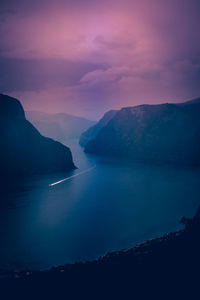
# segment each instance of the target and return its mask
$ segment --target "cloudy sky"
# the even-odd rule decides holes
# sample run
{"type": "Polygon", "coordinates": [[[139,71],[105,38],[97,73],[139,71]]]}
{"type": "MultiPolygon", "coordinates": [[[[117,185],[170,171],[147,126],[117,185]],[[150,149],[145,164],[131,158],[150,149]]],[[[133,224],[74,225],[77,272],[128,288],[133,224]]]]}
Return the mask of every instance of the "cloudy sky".
{"type": "Polygon", "coordinates": [[[99,118],[106,110],[145,103],[179,102],[200,96],[200,0],[60,0],[1,0],[0,9],[0,90],[21,100],[26,110],[40,110],[50,112],[64,111],[94,119],[99,118]]]}

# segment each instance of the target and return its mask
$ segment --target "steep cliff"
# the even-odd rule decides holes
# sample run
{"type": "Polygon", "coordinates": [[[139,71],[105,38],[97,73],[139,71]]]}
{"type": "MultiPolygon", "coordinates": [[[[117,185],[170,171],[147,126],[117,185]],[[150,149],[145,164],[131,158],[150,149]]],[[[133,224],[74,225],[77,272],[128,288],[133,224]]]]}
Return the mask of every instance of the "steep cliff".
{"type": "Polygon", "coordinates": [[[0,138],[1,142],[0,151],[0,165],[1,175],[8,174],[16,175],[38,174],[52,172],[68,171],[75,168],[72,158],[71,152],[69,148],[49,138],[43,137],[30,122],[26,120],[23,108],[18,100],[8,96],[0,94],[0,138]]]}
{"type": "Polygon", "coordinates": [[[104,114],[104,115],[99,121],[98,123],[91,127],[87,130],[81,134],[79,143],[80,143],[81,146],[85,146],[89,141],[96,137],[100,130],[105,126],[106,126],[109,121],[114,117],[117,112],[117,110],[111,110],[104,114]]]}
{"type": "Polygon", "coordinates": [[[116,156],[122,158],[126,158],[134,160],[172,162],[200,165],[200,104],[198,99],[184,103],[178,104],[142,105],[133,107],[122,108],[99,132],[95,137],[86,144],[85,149],[86,152],[102,155],[116,156]]]}

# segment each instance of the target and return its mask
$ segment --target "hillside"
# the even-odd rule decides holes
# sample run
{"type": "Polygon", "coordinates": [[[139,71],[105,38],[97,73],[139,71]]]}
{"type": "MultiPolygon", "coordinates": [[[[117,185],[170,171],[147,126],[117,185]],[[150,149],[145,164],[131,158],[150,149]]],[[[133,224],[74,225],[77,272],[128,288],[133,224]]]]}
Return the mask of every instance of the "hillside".
{"type": "Polygon", "coordinates": [[[102,155],[113,156],[140,161],[149,161],[166,162],[197,165],[200,165],[200,104],[198,99],[180,104],[142,105],[134,107],[129,107],[123,108],[101,129],[97,135],[86,144],[85,149],[86,152],[102,155]]]}
{"type": "Polygon", "coordinates": [[[96,137],[96,136],[103,127],[106,126],[109,121],[114,117],[117,112],[117,110],[111,110],[104,114],[104,115],[99,121],[98,123],[91,127],[87,130],[81,134],[79,143],[80,143],[81,146],[85,146],[90,140],[96,137]]]}
{"type": "Polygon", "coordinates": [[[11,299],[19,297],[27,300],[27,296],[39,299],[47,299],[47,297],[74,299],[178,299],[199,299],[200,294],[199,287],[200,247],[200,209],[192,219],[182,218],[181,222],[185,225],[185,229],[148,241],[129,249],[111,253],[94,261],[83,263],[70,264],[53,268],[47,271],[0,271],[0,283],[1,291],[6,293],[7,299],[11,299]]]}
{"type": "Polygon", "coordinates": [[[30,122],[25,119],[25,114],[22,106],[18,100],[2,94],[0,96],[0,138],[1,140],[0,155],[1,177],[6,174],[15,175],[42,174],[52,172],[69,171],[75,168],[72,158],[71,152],[69,148],[49,138],[43,137],[35,127],[30,122]]]}

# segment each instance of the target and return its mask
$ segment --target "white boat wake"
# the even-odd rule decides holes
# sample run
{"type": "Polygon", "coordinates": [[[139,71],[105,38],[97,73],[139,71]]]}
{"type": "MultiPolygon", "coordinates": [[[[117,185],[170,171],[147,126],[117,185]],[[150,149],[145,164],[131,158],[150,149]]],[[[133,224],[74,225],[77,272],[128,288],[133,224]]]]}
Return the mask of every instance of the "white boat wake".
{"type": "Polygon", "coordinates": [[[85,173],[89,172],[95,168],[96,168],[96,165],[94,165],[94,166],[90,168],[76,174],[71,176],[58,181],[53,183],[49,184],[49,186],[53,186],[59,184],[63,182],[71,179],[72,178],[76,177],[85,173]]]}

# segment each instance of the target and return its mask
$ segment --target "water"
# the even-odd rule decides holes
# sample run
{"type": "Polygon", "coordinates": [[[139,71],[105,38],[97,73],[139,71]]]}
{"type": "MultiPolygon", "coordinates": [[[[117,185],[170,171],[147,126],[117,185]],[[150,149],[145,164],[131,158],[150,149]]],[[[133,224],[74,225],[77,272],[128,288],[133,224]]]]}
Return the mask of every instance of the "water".
{"type": "Polygon", "coordinates": [[[80,168],[66,175],[60,174],[38,178],[15,183],[10,182],[10,193],[1,195],[0,224],[0,268],[30,269],[43,269],[61,264],[94,259],[110,251],[127,248],[145,240],[181,228],[179,221],[183,215],[192,216],[200,203],[199,194],[200,172],[196,170],[166,166],[160,166],[140,164],[121,164],[115,161],[85,155],[75,140],[70,146],[73,152],[75,163],[80,168]],[[71,176],[74,177],[55,185],[49,185],[71,176]]]}

